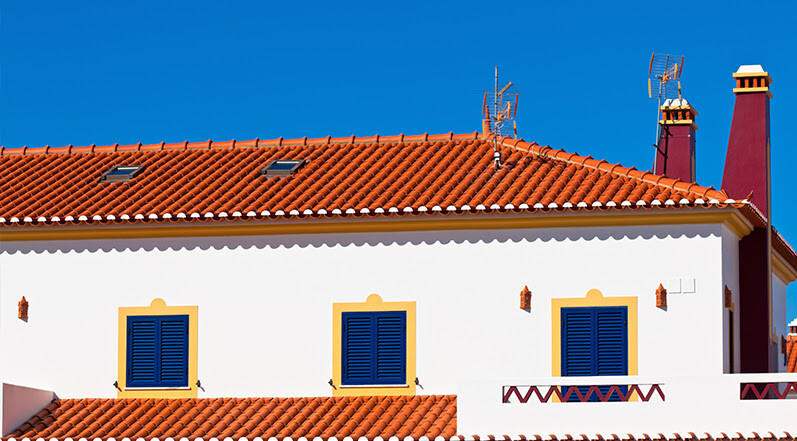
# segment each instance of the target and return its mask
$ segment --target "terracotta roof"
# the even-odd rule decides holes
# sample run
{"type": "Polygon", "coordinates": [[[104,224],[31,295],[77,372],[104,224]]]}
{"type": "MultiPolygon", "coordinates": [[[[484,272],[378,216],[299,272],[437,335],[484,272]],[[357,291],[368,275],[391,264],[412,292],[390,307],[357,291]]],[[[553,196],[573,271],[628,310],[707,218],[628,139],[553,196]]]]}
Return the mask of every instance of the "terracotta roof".
{"type": "Polygon", "coordinates": [[[148,222],[165,219],[174,222],[188,222],[213,218],[261,219],[278,217],[388,215],[407,213],[525,210],[580,210],[732,203],[724,192],[519,140],[506,139],[499,144],[504,166],[496,172],[492,164],[492,144],[480,138],[478,133],[459,135],[450,134],[438,135],[268,140],[141,145],[8,149],[0,149],[0,225],[148,222]],[[266,178],[259,173],[272,159],[307,159],[307,163],[291,176],[266,178]],[[114,165],[145,164],[145,169],[128,182],[99,183],[100,177],[114,165]]]}
{"type": "Polygon", "coordinates": [[[456,433],[456,395],[439,395],[434,396],[283,398],[134,399],[60,399],[53,402],[6,438],[55,439],[160,438],[222,438],[258,437],[327,438],[392,437],[453,437],[456,433]]]}

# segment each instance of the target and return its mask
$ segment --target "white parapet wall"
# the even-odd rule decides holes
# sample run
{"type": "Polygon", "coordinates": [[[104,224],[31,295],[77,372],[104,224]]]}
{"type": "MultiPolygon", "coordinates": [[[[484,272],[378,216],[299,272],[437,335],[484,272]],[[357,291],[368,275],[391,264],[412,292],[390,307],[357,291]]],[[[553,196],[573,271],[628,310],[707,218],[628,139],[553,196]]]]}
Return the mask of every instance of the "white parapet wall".
{"type": "Polygon", "coordinates": [[[7,436],[31,417],[50,404],[52,400],[56,398],[55,394],[51,391],[9,384],[0,382],[0,408],[2,411],[0,414],[0,425],[2,428],[2,436],[7,436]]]}
{"type": "MultiPolygon", "coordinates": [[[[560,437],[601,434],[605,437],[614,434],[637,436],[680,433],[719,434],[786,432],[793,434],[797,431],[797,399],[757,399],[752,391],[747,392],[744,400],[740,399],[744,387],[750,383],[776,383],[780,392],[797,382],[797,374],[731,374],[708,376],[674,377],[550,377],[462,382],[459,389],[457,422],[459,433],[467,436],[489,434],[508,434],[513,437],[519,434],[554,434],[560,437]],[[540,400],[535,393],[527,394],[530,386],[536,386],[544,397],[551,386],[570,385],[627,385],[638,384],[645,395],[654,384],[662,390],[662,396],[655,391],[646,402],[637,396],[628,402],[559,402],[555,399],[540,400]],[[517,386],[518,393],[508,391],[511,386],[517,386]]],[[[764,397],[764,386],[758,385],[759,390],[764,397]]]]}

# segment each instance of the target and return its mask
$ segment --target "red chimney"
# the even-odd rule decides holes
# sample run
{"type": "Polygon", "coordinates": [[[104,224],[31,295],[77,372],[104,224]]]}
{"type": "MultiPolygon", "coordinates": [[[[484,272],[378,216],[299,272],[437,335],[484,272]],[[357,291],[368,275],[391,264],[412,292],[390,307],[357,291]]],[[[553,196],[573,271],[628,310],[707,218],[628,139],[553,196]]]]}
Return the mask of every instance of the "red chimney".
{"type": "Polygon", "coordinates": [[[736,80],[734,91],[736,98],[722,182],[722,188],[735,200],[743,200],[753,191],[752,202],[769,220],[770,214],[770,190],[769,101],[772,97],[769,87],[773,80],[759,64],[758,65],[742,66],[732,75],[736,80]]]}
{"type": "Polygon", "coordinates": [[[773,363],[775,347],[772,343],[771,280],[770,150],[769,139],[769,101],[772,96],[769,89],[772,79],[760,65],[742,66],[733,75],[736,81],[736,98],[722,182],[722,187],[733,200],[744,200],[752,193],[751,201],[768,220],[768,226],[755,228],[739,242],[739,308],[741,373],[773,372],[775,368],[773,363]]]}
{"type": "Polygon", "coordinates": [[[660,109],[662,118],[659,122],[660,126],[660,136],[656,156],[654,173],[665,175],[674,179],[679,179],[686,182],[695,182],[695,132],[697,128],[695,121],[698,112],[684,99],[668,99],[660,109]]]}

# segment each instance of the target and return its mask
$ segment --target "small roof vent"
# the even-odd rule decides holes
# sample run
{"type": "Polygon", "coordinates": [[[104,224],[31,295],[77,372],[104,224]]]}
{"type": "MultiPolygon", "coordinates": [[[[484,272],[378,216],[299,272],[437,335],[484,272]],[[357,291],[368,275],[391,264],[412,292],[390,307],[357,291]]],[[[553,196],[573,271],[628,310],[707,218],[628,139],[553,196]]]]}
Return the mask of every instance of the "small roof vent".
{"type": "Polygon", "coordinates": [[[292,174],[305,164],[308,160],[302,159],[296,160],[271,160],[262,171],[261,174],[267,177],[282,176],[288,176],[292,174]]]}
{"type": "Polygon", "coordinates": [[[116,165],[106,172],[100,177],[100,182],[122,182],[129,181],[143,170],[145,166],[143,165],[116,165]]]}

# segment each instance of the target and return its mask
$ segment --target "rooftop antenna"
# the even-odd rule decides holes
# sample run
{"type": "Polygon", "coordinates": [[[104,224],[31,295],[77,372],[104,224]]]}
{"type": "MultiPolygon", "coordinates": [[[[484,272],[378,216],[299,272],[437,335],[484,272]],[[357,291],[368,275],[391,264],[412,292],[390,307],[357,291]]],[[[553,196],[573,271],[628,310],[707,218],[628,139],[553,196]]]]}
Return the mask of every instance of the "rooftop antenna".
{"type": "Polygon", "coordinates": [[[650,60],[648,86],[649,98],[658,98],[656,125],[656,143],[652,145],[655,147],[654,160],[654,166],[653,170],[656,170],[656,163],[660,146],[661,129],[659,124],[662,101],[670,99],[681,99],[681,85],[679,79],[681,75],[684,63],[684,56],[679,55],[663,54],[653,53],[650,60]]]}
{"type": "Polygon", "coordinates": [[[501,167],[501,155],[498,149],[498,143],[499,139],[504,137],[517,138],[517,126],[514,120],[517,110],[517,106],[519,95],[514,89],[514,85],[511,81],[503,85],[499,90],[498,68],[496,65],[495,70],[495,83],[493,91],[485,92],[484,96],[483,111],[485,119],[490,121],[490,132],[493,137],[494,149],[494,165],[497,170],[501,167]]]}

